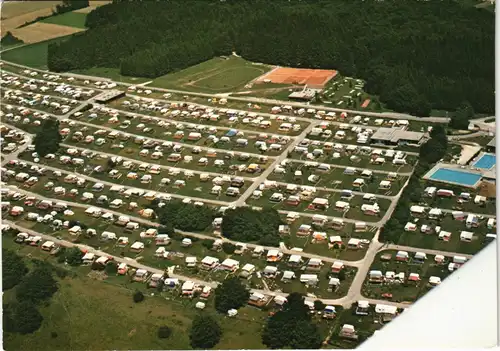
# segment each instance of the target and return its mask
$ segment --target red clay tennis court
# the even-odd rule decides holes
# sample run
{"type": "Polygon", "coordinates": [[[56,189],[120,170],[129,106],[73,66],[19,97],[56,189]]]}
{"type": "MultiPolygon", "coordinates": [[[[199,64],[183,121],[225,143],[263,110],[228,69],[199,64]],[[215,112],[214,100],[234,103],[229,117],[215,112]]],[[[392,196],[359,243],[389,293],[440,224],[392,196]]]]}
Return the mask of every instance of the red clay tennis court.
{"type": "Polygon", "coordinates": [[[337,71],[333,70],[309,69],[288,68],[284,67],[279,67],[258,78],[258,81],[270,80],[272,83],[283,84],[298,84],[311,86],[322,87],[331,79],[337,75],[337,71]]]}

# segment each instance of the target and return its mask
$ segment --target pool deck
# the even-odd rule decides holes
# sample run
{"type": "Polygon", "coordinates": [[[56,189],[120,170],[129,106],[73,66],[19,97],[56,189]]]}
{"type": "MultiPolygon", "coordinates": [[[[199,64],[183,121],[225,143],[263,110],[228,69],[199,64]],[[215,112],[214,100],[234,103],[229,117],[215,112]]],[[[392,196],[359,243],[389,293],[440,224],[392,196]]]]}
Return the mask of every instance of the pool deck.
{"type": "Polygon", "coordinates": [[[471,161],[475,154],[476,155],[481,149],[481,147],[479,146],[466,145],[462,145],[461,144],[462,148],[460,159],[456,162],[461,165],[465,165],[471,161]]]}
{"type": "Polygon", "coordinates": [[[486,172],[487,174],[491,170],[480,170],[473,167],[460,165],[456,164],[442,163],[438,163],[423,176],[424,180],[449,184],[470,188],[476,188],[480,184],[481,180],[480,178],[476,183],[472,185],[464,184],[459,182],[455,182],[444,180],[432,179],[431,177],[434,173],[440,169],[444,168],[458,171],[465,172],[477,175],[484,177],[486,172]]]}

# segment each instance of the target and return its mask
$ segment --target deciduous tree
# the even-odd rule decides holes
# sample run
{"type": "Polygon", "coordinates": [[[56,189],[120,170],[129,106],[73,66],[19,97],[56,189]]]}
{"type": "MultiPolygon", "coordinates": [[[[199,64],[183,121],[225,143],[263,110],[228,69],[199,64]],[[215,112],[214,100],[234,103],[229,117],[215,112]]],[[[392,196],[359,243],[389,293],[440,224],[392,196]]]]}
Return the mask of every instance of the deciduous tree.
{"type": "Polygon", "coordinates": [[[220,326],[216,320],[212,317],[207,315],[200,315],[195,317],[192,323],[190,334],[190,342],[192,347],[196,349],[209,349],[214,347],[219,341],[222,334],[222,330],[220,326]]]}
{"type": "Polygon", "coordinates": [[[34,141],[35,150],[41,158],[51,153],[55,153],[58,151],[60,142],[63,140],[59,132],[59,122],[57,119],[47,118],[42,124],[40,129],[35,136],[34,141]]]}
{"type": "Polygon", "coordinates": [[[216,310],[222,313],[227,313],[228,310],[233,309],[237,309],[245,305],[248,301],[250,294],[247,288],[241,284],[241,280],[237,277],[232,277],[224,280],[215,290],[215,306],[216,310]]]}

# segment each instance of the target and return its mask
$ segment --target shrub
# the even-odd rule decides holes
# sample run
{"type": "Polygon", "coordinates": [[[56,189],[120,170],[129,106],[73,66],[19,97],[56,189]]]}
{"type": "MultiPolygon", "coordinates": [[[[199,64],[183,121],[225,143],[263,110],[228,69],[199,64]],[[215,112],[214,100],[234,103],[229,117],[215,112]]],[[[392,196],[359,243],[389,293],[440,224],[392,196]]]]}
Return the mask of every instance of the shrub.
{"type": "Polygon", "coordinates": [[[172,332],[171,328],[167,326],[162,326],[158,328],[158,337],[161,338],[168,338],[171,336],[172,332]]]}
{"type": "Polygon", "coordinates": [[[136,303],[142,302],[144,299],[145,298],[143,293],[140,291],[136,291],[133,295],[133,301],[136,303]]]}

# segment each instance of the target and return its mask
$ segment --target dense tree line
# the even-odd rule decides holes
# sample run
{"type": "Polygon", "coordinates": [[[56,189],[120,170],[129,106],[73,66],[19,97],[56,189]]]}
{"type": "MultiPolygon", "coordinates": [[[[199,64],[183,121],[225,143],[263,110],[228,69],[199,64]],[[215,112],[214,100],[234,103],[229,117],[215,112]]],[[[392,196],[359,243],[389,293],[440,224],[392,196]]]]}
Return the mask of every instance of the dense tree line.
{"type": "Polygon", "coordinates": [[[62,3],[57,5],[55,13],[60,14],[88,7],[89,5],[89,0],[63,0],[62,3]]]}
{"type": "Polygon", "coordinates": [[[51,44],[48,50],[48,65],[51,70],[64,71],[98,66],[119,68],[124,75],[154,77],[181,69],[218,55],[228,55],[234,50],[248,60],[286,66],[337,69],[345,75],[366,79],[366,91],[377,95],[389,108],[422,116],[429,114],[431,108],[454,111],[462,101],[470,101],[476,112],[494,112],[494,14],[456,1],[334,1],[320,0],[266,1],[262,0],[200,1],[186,3],[180,0],[158,1],[119,1],[100,7],[88,15],[86,25],[91,29],[64,42],[51,44]]]}
{"type": "Polygon", "coordinates": [[[416,166],[407,186],[404,190],[391,217],[381,229],[380,236],[380,241],[387,242],[397,243],[401,234],[404,233],[404,228],[407,222],[411,220],[411,217],[409,209],[412,203],[416,203],[420,201],[421,195],[424,190],[420,179],[429,171],[433,164],[442,159],[446,153],[448,142],[445,129],[440,125],[434,126],[430,134],[431,138],[426,143],[421,146],[419,154],[419,161],[416,166]]]}
{"type": "Polygon", "coordinates": [[[256,242],[263,245],[274,246],[279,246],[280,238],[278,228],[282,221],[278,212],[274,209],[264,209],[260,211],[247,207],[239,207],[226,211],[224,215],[221,230],[223,236],[232,240],[246,242],[256,242]]]}

